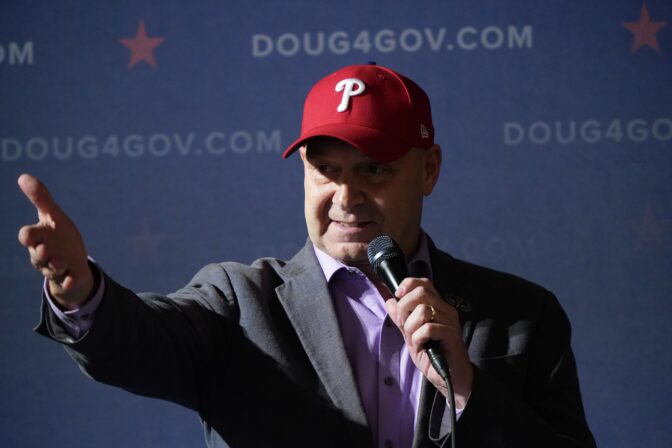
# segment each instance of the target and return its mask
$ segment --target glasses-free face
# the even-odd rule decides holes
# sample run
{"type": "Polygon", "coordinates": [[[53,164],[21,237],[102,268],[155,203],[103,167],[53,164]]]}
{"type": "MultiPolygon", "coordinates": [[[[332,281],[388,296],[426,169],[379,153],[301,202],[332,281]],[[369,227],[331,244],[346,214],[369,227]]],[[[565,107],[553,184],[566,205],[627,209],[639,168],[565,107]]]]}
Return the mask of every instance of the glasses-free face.
{"type": "Polygon", "coordinates": [[[367,247],[369,242],[378,235],[386,234],[395,239],[408,257],[415,251],[419,239],[423,197],[430,194],[438,178],[441,160],[440,148],[436,145],[428,149],[412,148],[401,158],[389,163],[380,163],[345,142],[335,139],[314,139],[299,150],[304,166],[305,216],[310,239],[319,248],[341,262],[368,270],[367,247]]]}

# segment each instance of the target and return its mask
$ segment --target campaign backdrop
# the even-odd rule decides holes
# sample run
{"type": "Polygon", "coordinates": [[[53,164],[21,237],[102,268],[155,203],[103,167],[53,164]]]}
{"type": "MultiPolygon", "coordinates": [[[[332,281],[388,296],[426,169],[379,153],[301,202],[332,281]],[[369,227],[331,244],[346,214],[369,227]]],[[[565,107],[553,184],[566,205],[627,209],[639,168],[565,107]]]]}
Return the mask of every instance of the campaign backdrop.
{"type": "Polygon", "coordinates": [[[92,257],[114,278],[136,291],[170,292],[182,286],[206,263],[227,260],[249,262],[261,256],[289,257],[305,243],[302,170],[298,156],[283,161],[280,153],[298,134],[304,96],[315,81],[345,65],[375,61],[415,79],[431,96],[437,140],[443,149],[443,168],[438,186],[426,203],[423,226],[439,247],[464,260],[523,276],[555,292],[573,324],[573,342],[587,417],[600,447],[669,446],[672,356],[672,3],[666,0],[533,1],[333,1],[67,1],[3,0],[0,4],[0,354],[0,447],[203,447],[198,416],[176,405],[137,396],[96,383],[81,374],[58,345],[31,330],[38,321],[42,282],[16,238],[20,226],[37,221],[35,210],[18,189],[15,179],[25,171],[40,177],[79,227],[92,257]]]}

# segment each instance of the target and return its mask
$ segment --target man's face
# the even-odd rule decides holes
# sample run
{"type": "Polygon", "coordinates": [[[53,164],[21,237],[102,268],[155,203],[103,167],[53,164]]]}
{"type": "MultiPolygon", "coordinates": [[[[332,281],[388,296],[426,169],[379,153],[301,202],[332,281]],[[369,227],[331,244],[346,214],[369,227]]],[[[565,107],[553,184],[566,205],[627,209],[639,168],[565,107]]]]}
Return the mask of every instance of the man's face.
{"type": "Polygon", "coordinates": [[[401,158],[389,163],[379,163],[347,143],[334,139],[314,139],[299,150],[304,164],[305,214],[309,236],[312,242],[319,248],[341,262],[368,270],[367,246],[370,240],[384,233],[394,238],[408,257],[415,251],[419,239],[423,196],[430,194],[438,178],[441,160],[440,148],[436,145],[429,149],[414,148],[401,158]]]}

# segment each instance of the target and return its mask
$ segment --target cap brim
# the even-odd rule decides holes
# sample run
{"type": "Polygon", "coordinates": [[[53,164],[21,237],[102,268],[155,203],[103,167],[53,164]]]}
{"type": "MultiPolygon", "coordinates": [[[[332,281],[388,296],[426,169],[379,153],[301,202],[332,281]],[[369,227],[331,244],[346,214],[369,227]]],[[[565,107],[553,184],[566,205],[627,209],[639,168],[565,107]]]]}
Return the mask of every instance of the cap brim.
{"type": "Polygon", "coordinates": [[[382,163],[391,162],[405,155],[410,149],[412,145],[401,141],[383,134],[376,129],[343,123],[329,124],[311,129],[287,147],[282,156],[283,158],[287,158],[297,149],[305,144],[307,140],[316,137],[332,137],[343,141],[353,146],[370,157],[382,163]]]}

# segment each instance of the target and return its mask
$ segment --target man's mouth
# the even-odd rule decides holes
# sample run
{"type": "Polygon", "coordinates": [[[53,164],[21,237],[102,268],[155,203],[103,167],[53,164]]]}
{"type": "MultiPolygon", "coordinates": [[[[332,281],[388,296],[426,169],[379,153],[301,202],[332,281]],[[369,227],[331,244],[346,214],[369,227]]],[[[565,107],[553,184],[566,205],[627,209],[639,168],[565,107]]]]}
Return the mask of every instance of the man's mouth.
{"type": "Polygon", "coordinates": [[[340,231],[346,233],[356,233],[365,229],[374,221],[345,221],[331,220],[332,224],[340,231]]]}
{"type": "Polygon", "coordinates": [[[358,221],[340,221],[336,219],[332,219],[331,222],[339,226],[350,228],[360,228],[365,227],[373,222],[374,221],[366,221],[362,220],[358,221]]]}
{"type": "Polygon", "coordinates": [[[363,227],[369,224],[372,221],[365,221],[349,222],[343,221],[331,220],[335,223],[342,226],[347,227],[363,227]]]}

